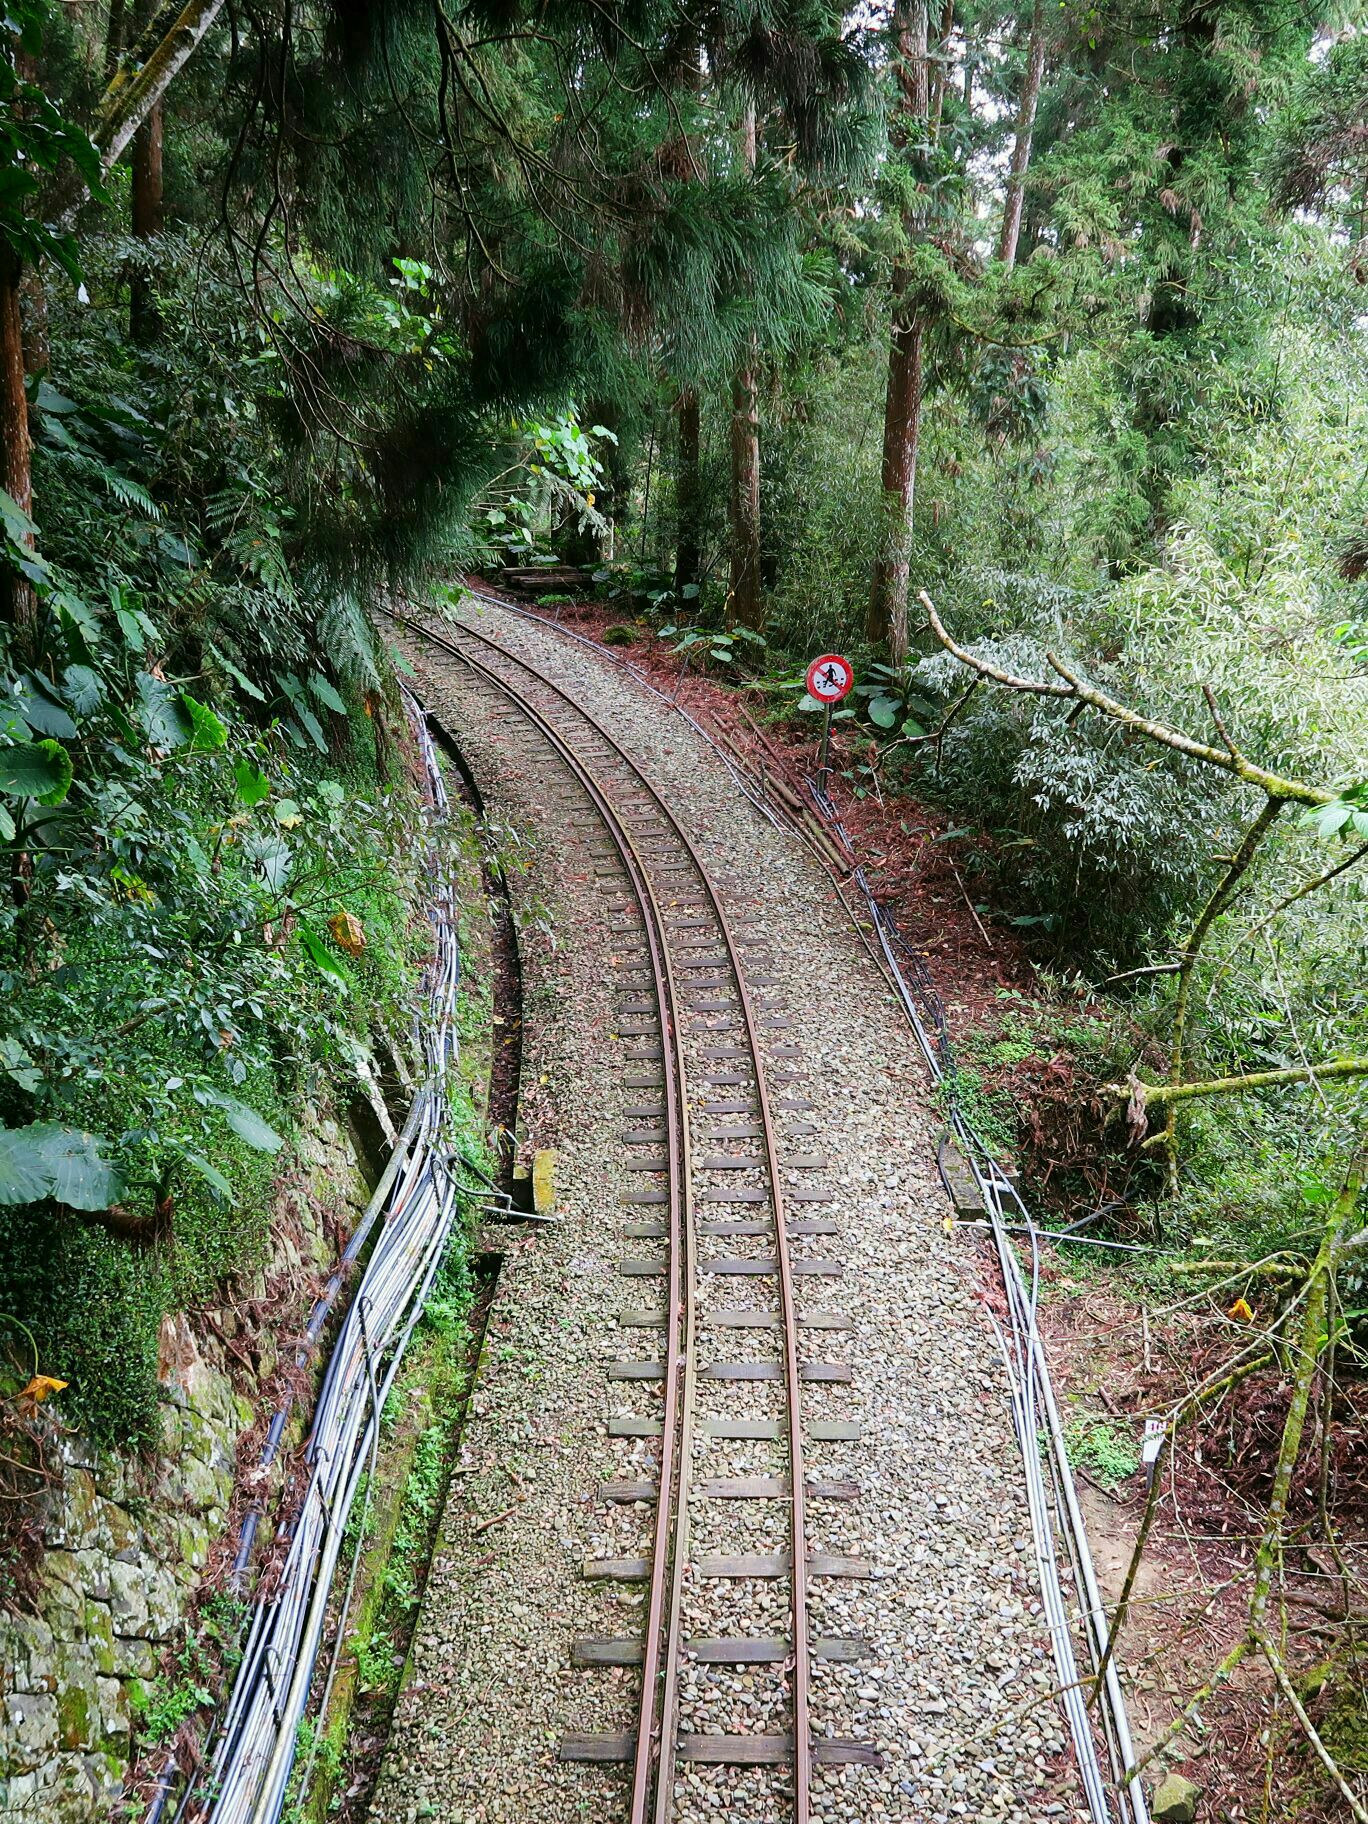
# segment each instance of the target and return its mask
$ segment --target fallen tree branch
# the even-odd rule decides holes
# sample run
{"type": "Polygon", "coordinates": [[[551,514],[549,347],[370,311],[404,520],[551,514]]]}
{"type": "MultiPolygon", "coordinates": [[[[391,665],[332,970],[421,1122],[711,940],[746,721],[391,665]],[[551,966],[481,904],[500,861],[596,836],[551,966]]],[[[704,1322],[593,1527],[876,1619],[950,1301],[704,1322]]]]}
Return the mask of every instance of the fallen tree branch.
{"type": "Polygon", "coordinates": [[[1143,715],[1086,683],[1054,654],[1046,651],[1046,661],[1065,683],[1058,685],[1019,677],[974,654],[954,641],[943,625],[928,595],[923,590],[918,597],[926,610],[932,629],[941,645],[968,668],[1011,689],[1036,695],[1077,701],[1179,753],[1217,767],[1264,791],[1272,798],[1319,806],[1337,801],[1336,792],[1272,772],[1227,749],[1213,747],[1143,715]]]}
{"type": "Polygon", "coordinates": [[[1368,1811],[1347,1784],[1338,1765],[1315,1728],[1287,1673],[1280,1656],[1270,1641],[1262,1635],[1258,1637],[1258,1644],[1272,1671],[1282,1693],[1292,1709],[1310,1745],[1346,1801],[1357,1824],[1368,1824],[1368,1811]]]}
{"type": "MultiPolygon", "coordinates": [[[[1149,1085],[1134,1079],[1127,1083],[1106,1085],[1104,1092],[1126,1102],[1137,1097],[1141,1108],[1153,1103],[1168,1104],[1214,1095],[1247,1093],[1255,1090],[1307,1082],[1352,1078],[1368,1075],[1368,1057],[1350,1057],[1317,1064],[1250,1073],[1246,1075],[1175,1084],[1149,1085]]],[[[1164,1139],[1164,1135],[1155,1135],[1154,1140],[1164,1139]]]]}

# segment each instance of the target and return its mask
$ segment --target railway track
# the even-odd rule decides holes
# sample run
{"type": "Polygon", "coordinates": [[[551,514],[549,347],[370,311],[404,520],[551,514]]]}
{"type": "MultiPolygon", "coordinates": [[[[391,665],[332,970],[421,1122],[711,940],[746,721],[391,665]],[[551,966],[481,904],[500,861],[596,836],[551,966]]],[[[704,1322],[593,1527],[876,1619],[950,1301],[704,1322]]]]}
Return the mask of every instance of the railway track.
{"type": "Polygon", "coordinates": [[[799,1050],[783,1036],[789,1022],[764,1000],[771,946],[744,915],[730,910],[687,831],[610,731],[526,658],[485,632],[461,623],[455,637],[400,614],[395,622],[460,662],[508,703],[512,718],[550,754],[565,780],[563,813],[589,837],[595,880],[615,942],[616,1027],[629,1103],[623,1135],[623,1281],[658,1288],[661,1302],[622,1310],[623,1356],[608,1366],[609,1383],[637,1383],[659,1399],[654,1413],[610,1418],[607,1430],[648,1471],[603,1483],[601,1501],[648,1511],[649,1553],[586,1562],[586,1577],[647,1586],[641,1632],[576,1641],[573,1660],[584,1669],[642,1667],[634,1730],[563,1735],[558,1752],[564,1762],[624,1762],[630,1770],[630,1824],[664,1824],[680,1815],[682,1780],[698,1768],[769,1769],[776,1812],[808,1824],[815,1765],[879,1764],[874,1743],[814,1732],[810,1708],[813,1660],[858,1661],[864,1642],[812,1634],[812,1579],[874,1575],[866,1561],[812,1551],[808,1504],[856,1500],[855,1483],[815,1477],[804,1460],[808,1446],[856,1440],[859,1428],[846,1420],[804,1419],[804,1386],[850,1382],[846,1361],[810,1359],[799,1345],[840,1336],[849,1320],[799,1296],[798,1283],[839,1278],[840,1260],[807,1251],[835,1237],[828,1161],[814,1153],[799,1050]],[[694,1728],[699,1670],[765,1667],[781,1699],[782,1727],[761,1732],[694,1728]],[[772,1518],[770,1552],[700,1550],[695,1516],[708,1514],[707,1533],[723,1532],[739,1505],[772,1518]],[[755,1631],[729,1592],[784,1589],[785,1633],[755,1631]]]}

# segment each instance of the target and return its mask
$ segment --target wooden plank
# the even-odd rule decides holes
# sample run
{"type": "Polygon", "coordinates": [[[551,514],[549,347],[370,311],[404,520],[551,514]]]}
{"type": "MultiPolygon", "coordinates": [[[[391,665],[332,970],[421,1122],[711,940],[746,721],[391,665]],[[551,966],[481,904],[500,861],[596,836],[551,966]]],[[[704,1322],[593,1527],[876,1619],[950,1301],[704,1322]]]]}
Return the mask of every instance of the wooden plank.
{"type": "Polygon", "coordinates": [[[667,1263],[663,1260],[636,1258],[626,1258],[618,1261],[618,1270],[624,1275],[634,1277],[664,1277],[667,1271],[667,1263]]]}
{"type": "Polygon", "coordinates": [[[618,1381],[641,1382],[658,1382],[663,1380],[665,1375],[665,1364],[658,1361],[623,1361],[610,1364],[607,1370],[607,1379],[618,1381]]]}
{"type": "Polygon", "coordinates": [[[828,1218],[811,1218],[791,1221],[787,1225],[787,1233],[794,1237],[817,1236],[829,1236],[839,1233],[839,1226],[828,1218]]]}
{"type": "Polygon", "coordinates": [[[663,1421],[632,1416],[610,1417],[607,1422],[607,1433],[610,1438],[646,1438],[663,1436],[663,1421]]]}
{"type": "Polygon", "coordinates": [[[621,1136],[622,1144],[633,1145],[660,1144],[668,1141],[668,1131],[662,1127],[625,1129],[621,1136]]]}
{"type": "Polygon", "coordinates": [[[571,1649],[571,1664],[580,1668],[602,1666],[619,1667],[640,1665],[644,1658],[641,1640],[602,1638],[584,1638],[573,1641],[571,1649]]]}
{"type": "Polygon", "coordinates": [[[619,1312],[618,1320],[621,1327],[664,1328],[666,1320],[666,1310],[662,1307],[625,1309],[619,1312]]]}
{"type": "Polygon", "coordinates": [[[636,1582],[649,1580],[651,1568],[650,1560],[643,1557],[585,1558],[582,1568],[582,1575],[587,1580],[636,1582]]]}
{"type": "Polygon", "coordinates": [[[770,1221],[705,1222],[697,1224],[697,1232],[702,1236],[716,1238],[756,1237],[771,1235],[773,1226],[770,1221]]]}
{"type": "Polygon", "coordinates": [[[775,1260],[769,1256],[755,1259],[721,1256],[700,1261],[698,1270],[702,1273],[709,1273],[721,1275],[748,1276],[775,1275],[776,1271],[775,1260]]]}
{"type": "Polygon", "coordinates": [[[601,1483],[598,1488],[598,1499],[608,1502],[627,1504],[654,1500],[658,1492],[658,1483],[654,1481],[613,1480],[601,1483]]]}
{"type": "Polygon", "coordinates": [[[863,1435],[861,1423],[854,1421],[811,1421],[805,1425],[805,1432],[810,1440],[820,1442],[859,1442],[863,1435]]]}
{"type": "Polygon", "coordinates": [[[700,1170],[711,1171],[758,1170],[763,1162],[759,1155],[714,1154],[703,1157],[698,1163],[700,1170]]]}
{"type": "Polygon", "coordinates": [[[727,1127],[715,1126],[704,1130],[704,1137],[710,1140],[725,1141],[762,1137],[764,1130],[757,1122],[748,1124],[727,1127]]]}
{"type": "Polygon", "coordinates": [[[632,1758],[635,1747],[635,1733],[596,1734],[583,1732],[571,1732],[562,1736],[558,1745],[558,1757],[562,1762],[583,1763],[606,1763],[625,1762],[632,1758]]]}
{"type": "Polygon", "coordinates": [[[769,1193],[762,1188],[736,1185],[729,1185],[722,1188],[704,1188],[695,1193],[695,1202],[738,1203],[761,1203],[769,1201],[769,1193]]]}
{"type": "Polygon", "coordinates": [[[832,1190],[818,1189],[790,1188],[785,1190],[785,1201],[792,1203],[817,1204],[830,1204],[836,1202],[836,1193],[832,1190]]]}
{"type": "MultiPolygon", "coordinates": [[[[775,1329],[782,1328],[778,1312],[749,1308],[718,1308],[703,1313],[704,1321],[715,1326],[725,1328],[752,1328],[775,1329]]],[[[854,1328],[854,1321],[842,1314],[818,1309],[799,1309],[798,1320],[800,1327],[832,1331],[848,1331],[854,1328]]]]}
{"type": "Polygon", "coordinates": [[[791,1559],[789,1553],[751,1553],[734,1555],[716,1554],[702,1555],[694,1559],[692,1567],[696,1575],[706,1578],[721,1579],[772,1579],[788,1575],[791,1559]]]}
{"type": "Polygon", "coordinates": [[[847,1738],[817,1738],[813,1740],[812,1753],[814,1762],[820,1765],[863,1765],[878,1769],[883,1767],[884,1759],[874,1744],[847,1738]]]}
{"type": "MultiPolygon", "coordinates": [[[[776,1362],[717,1362],[704,1367],[698,1372],[701,1380],[744,1381],[778,1381],[784,1378],[782,1365],[776,1362]]],[[[805,1362],[800,1364],[799,1372],[801,1381],[819,1383],[848,1383],[853,1379],[850,1364],[836,1363],[805,1362]]]]}
{"type": "Polygon", "coordinates": [[[705,1499],[769,1499],[786,1497],[789,1489],[788,1477],[760,1475],[728,1478],[704,1478],[693,1484],[693,1492],[705,1499]]]}
{"type": "Polygon", "coordinates": [[[656,1173],[669,1171],[670,1165],[669,1158],[652,1156],[641,1159],[628,1159],[622,1163],[622,1169],[629,1171],[656,1173]]]}
{"type": "Polygon", "coordinates": [[[808,1559],[808,1571],[811,1576],[865,1580],[872,1579],[875,1574],[874,1567],[869,1561],[852,1556],[839,1554],[810,1553],[808,1559]]]}
{"type": "Polygon", "coordinates": [[[662,1190],[635,1190],[620,1194],[619,1202],[626,1205],[661,1204],[668,1202],[668,1193],[662,1190]]]}
{"type": "Polygon", "coordinates": [[[635,1222],[624,1225],[624,1234],[629,1239],[660,1239],[667,1236],[669,1230],[665,1224],[658,1222],[635,1222]]]}
{"type": "Polygon", "coordinates": [[[817,1154],[796,1154],[783,1158],[780,1162],[782,1166],[788,1169],[805,1170],[826,1170],[830,1168],[830,1161],[826,1156],[817,1154]]]}
{"type": "MultiPolygon", "coordinates": [[[[703,1638],[686,1641],[685,1653],[702,1664],[734,1665],[782,1663],[791,1657],[792,1649],[788,1639],[768,1637],[731,1637],[727,1638],[703,1638]]],[[[861,1638],[815,1637],[809,1643],[813,1657],[836,1663],[855,1663],[869,1653],[868,1643],[861,1638]]]]}

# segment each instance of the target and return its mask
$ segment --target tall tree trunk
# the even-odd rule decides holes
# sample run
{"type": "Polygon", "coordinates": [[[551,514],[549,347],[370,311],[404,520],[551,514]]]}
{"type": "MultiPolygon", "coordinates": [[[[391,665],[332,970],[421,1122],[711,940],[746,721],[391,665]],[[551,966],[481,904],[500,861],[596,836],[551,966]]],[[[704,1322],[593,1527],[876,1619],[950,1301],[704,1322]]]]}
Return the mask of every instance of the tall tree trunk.
{"type": "Polygon", "coordinates": [[[113,78],[123,47],[125,19],[125,0],[110,0],[106,29],[104,74],[106,85],[113,78]]]}
{"type": "MultiPolygon", "coordinates": [[[[909,302],[910,269],[901,262],[893,274],[890,349],[885,411],[881,483],[883,510],[880,548],[874,563],[865,632],[875,642],[886,642],[894,663],[905,657],[908,645],[908,596],[916,471],[921,422],[924,321],[914,302],[909,302]]],[[[894,124],[894,146],[901,151],[925,134],[929,127],[930,98],[927,0],[897,0],[892,18],[901,100],[894,124]]],[[[902,223],[909,242],[916,235],[917,225],[909,212],[902,223]]]]}
{"type": "Polygon", "coordinates": [[[882,546],[874,567],[866,626],[867,635],[876,642],[887,642],[892,660],[899,664],[908,650],[908,607],[913,511],[921,424],[923,325],[915,312],[906,310],[900,299],[908,276],[903,270],[894,276],[894,312],[886,393],[881,480],[883,500],[882,546]]]}
{"type": "Polygon", "coordinates": [[[759,630],[763,623],[760,564],[760,463],[755,370],[750,364],[735,375],[732,391],[731,447],[731,546],[729,622],[759,630]]]}
{"type": "Polygon", "coordinates": [[[1043,0],[1035,0],[1030,31],[1027,62],[1020,102],[1006,195],[1002,228],[998,251],[999,257],[1010,269],[1015,262],[1021,226],[1026,180],[1030,160],[1035,118],[1045,61],[1045,32],[1043,0]]]}
{"type": "MultiPolygon", "coordinates": [[[[133,237],[146,242],[160,234],[164,225],[163,162],[163,104],[158,99],[135,136],[133,144],[131,222],[133,237]]],[[[140,263],[133,274],[130,303],[130,331],[134,342],[145,345],[155,340],[161,324],[146,264],[140,263]]]]}
{"type": "MultiPolygon", "coordinates": [[[[760,553],[760,460],[756,381],[757,350],[751,337],[745,360],[733,379],[730,446],[731,460],[730,511],[731,544],[728,622],[758,630],[763,623],[760,553]]],[[[748,100],[743,113],[740,142],[743,167],[753,173],[757,157],[757,127],[754,103],[748,100]]]]}
{"type": "MultiPolygon", "coordinates": [[[[0,245],[0,436],[3,442],[0,483],[24,514],[32,513],[31,443],[27,404],[21,298],[22,266],[9,248],[0,245]]],[[[0,620],[13,629],[20,648],[32,652],[37,627],[37,602],[30,582],[7,562],[0,566],[0,620]]]]}
{"type": "Polygon", "coordinates": [[[678,455],[676,489],[677,524],[676,539],[675,587],[680,592],[687,585],[699,585],[701,564],[700,399],[696,388],[686,387],[681,390],[676,407],[678,435],[678,455]]]}

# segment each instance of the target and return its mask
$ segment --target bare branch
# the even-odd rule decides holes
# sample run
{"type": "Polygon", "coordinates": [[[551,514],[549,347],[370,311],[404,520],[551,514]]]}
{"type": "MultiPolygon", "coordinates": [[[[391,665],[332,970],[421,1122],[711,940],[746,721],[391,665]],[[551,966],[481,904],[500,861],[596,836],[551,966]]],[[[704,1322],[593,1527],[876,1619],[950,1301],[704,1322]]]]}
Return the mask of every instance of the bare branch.
{"type": "Polygon", "coordinates": [[[1054,653],[1046,652],[1046,661],[1065,683],[1058,685],[1020,678],[997,667],[957,644],[946,631],[927,593],[918,592],[935,635],[943,647],[969,668],[1011,689],[1035,695],[1075,700],[1090,706],[1124,726],[1182,754],[1217,767],[1266,792],[1272,798],[1318,806],[1334,802],[1338,796],[1334,791],[1274,773],[1258,766],[1236,753],[1210,746],[1139,713],[1086,683],[1054,653]]]}
{"type": "Polygon", "coordinates": [[[1209,683],[1204,683],[1202,687],[1204,697],[1217,731],[1230,754],[1237,759],[1243,758],[1240,751],[1236,746],[1228,731],[1217,704],[1213,690],[1209,683]]]}

